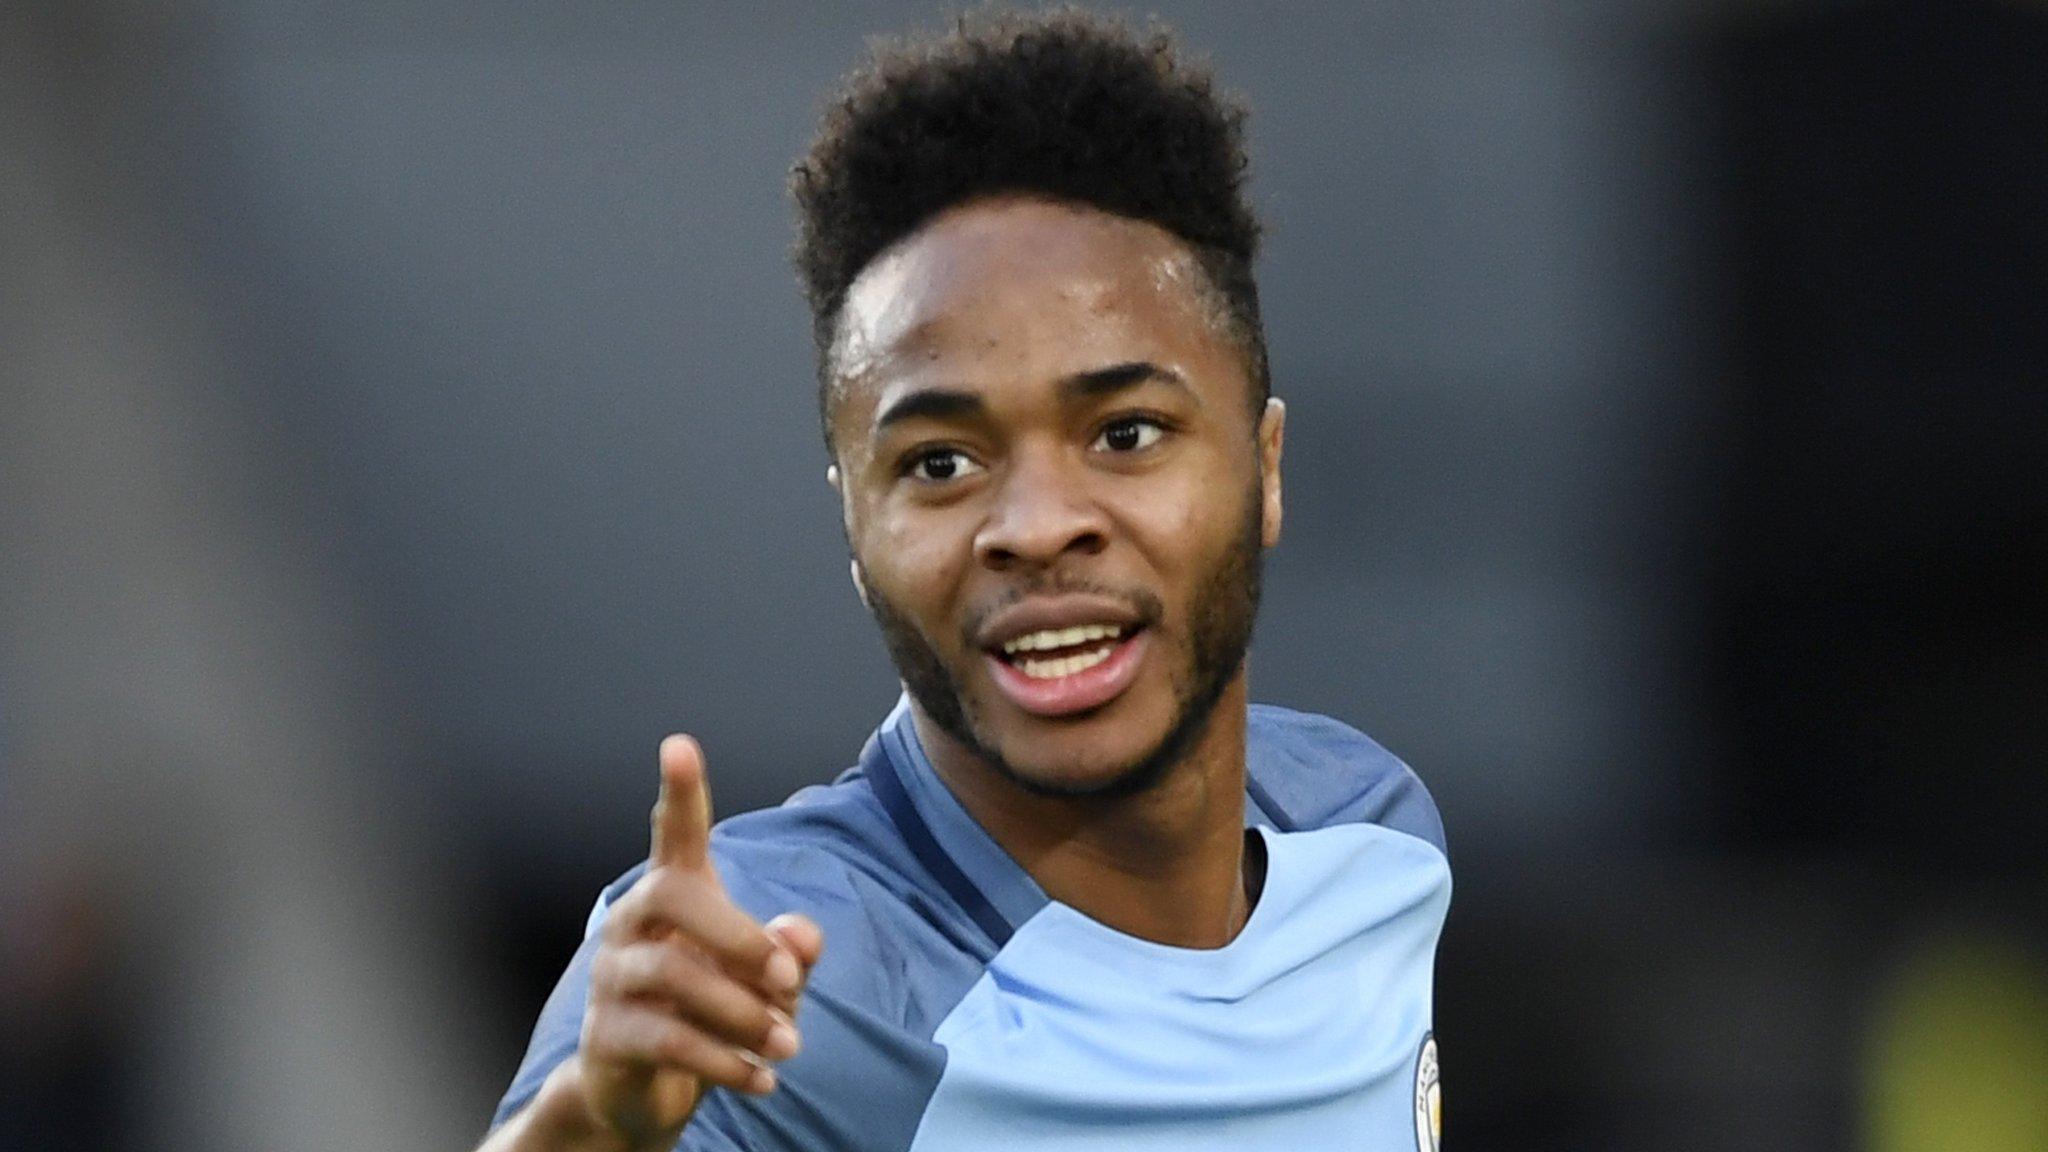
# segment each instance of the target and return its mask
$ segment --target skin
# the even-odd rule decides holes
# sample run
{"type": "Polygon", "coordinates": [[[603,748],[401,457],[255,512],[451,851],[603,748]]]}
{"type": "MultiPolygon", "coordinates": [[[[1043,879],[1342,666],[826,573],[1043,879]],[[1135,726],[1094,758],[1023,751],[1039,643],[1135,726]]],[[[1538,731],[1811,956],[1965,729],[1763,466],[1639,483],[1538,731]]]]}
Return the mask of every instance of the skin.
{"type": "Polygon", "coordinates": [[[912,686],[912,718],[937,770],[967,809],[1055,898],[1116,929],[1156,942],[1199,948],[1227,944],[1248,916],[1242,826],[1246,689],[1241,660],[1227,669],[1207,719],[1168,765],[1153,757],[1185,716],[1199,658],[1204,592],[1213,592],[1217,573],[1279,539],[1284,408],[1275,401],[1254,417],[1252,382],[1203,282],[1186,274],[1187,246],[1159,227],[1083,207],[1016,196],[975,202],[940,215],[871,264],[847,293],[827,419],[856,582],[888,630],[906,630],[943,671],[952,699],[912,686]],[[975,636],[995,608],[1077,585],[1110,594],[1148,617],[1151,640],[1136,679],[1116,700],[1080,716],[1039,717],[999,692],[975,636]],[[1123,387],[1082,391],[1075,383],[1130,364],[1157,368],[1123,387]],[[932,392],[955,397],[942,406],[918,403],[932,392]],[[1129,451],[1133,421],[1151,427],[1129,451]]]}
{"type": "MultiPolygon", "coordinates": [[[[912,695],[912,719],[938,773],[982,826],[1056,899],[1113,928],[1160,944],[1213,949],[1233,939],[1249,915],[1262,862],[1247,859],[1242,829],[1247,691],[1242,657],[1256,600],[1257,554],[1279,540],[1284,407],[1274,400],[1255,413],[1245,362],[1185,246],[1161,228],[1085,208],[1014,197],[974,202],[938,216],[872,263],[850,289],[842,320],[827,417],[855,584],[878,617],[912,695]],[[975,634],[994,611],[1075,587],[1105,595],[1145,623],[1149,638],[1133,682],[1115,699],[1086,713],[1048,718],[1020,709],[997,690],[975,634]],[[909,418],[887,418],[910,398],[938,390],[954,399],[909,418]]],[[[701,748],[680,734],[663,741],[648,870],[610,909],[595,956],[579,1048],[479,1151],[670,1149],[708,1087],[759,1095],[775,1089],[773,1064],[801,1048],[796,1018],[804,982],[825,946],[816,924],[792,913],[761,924],[728,898],[709,854],[710,808],[701,748]]]]}

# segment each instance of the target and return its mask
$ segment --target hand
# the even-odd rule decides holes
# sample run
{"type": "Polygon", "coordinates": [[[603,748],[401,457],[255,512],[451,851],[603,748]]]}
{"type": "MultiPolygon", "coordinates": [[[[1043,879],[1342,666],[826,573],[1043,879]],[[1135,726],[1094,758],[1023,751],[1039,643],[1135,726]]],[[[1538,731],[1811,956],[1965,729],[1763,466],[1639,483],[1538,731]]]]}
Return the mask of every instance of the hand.
{"type": "Polygon", "coordinates": [[[714,1085],[752,1094],[770,1093],[777,1082],[771,1063],[796,1054],[802,1041],[793,1021],[804,981],[822,951],[822,934],[804,916],[780,915],[764,927],[730,901],[709,858],[710,803],[701,750],[692,738],[673,734],[660,747],[661,789],[652,815],[650,869],[608,910],[594,960],[578,1056],[584,1099],[595,1123],[634,1146],[669,1147],[707,1089],[714,1085]]]}

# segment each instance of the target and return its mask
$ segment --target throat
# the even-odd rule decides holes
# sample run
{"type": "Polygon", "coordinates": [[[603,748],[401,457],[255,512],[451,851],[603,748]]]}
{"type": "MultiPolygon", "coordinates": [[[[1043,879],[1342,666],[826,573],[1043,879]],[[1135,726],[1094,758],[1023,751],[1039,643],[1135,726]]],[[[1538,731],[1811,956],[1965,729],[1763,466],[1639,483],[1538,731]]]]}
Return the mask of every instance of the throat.
{"type": "MultiPolygon", "coordinates": [[[[968,812],[1050,898],[1124,934],[1177,948],[1214,949],[1232,942],[1264,888],[1267,870],[1265,843],[1246,829],[1245,709],[1242,671],[1229,682],[1216,706],[1205,710],[1185,752],[1141,791],[1110,794],[1062,794],[1025,788],[931,721],[913,699],[913,719],[936,772],[968,812]]],[[[1099,668],[1067,677],[1062,684],[1085,683],[1131,659],[1130,647],[1145,645],[1148,631],[1119,638],[1114,655],[1099,668]]],[[[996,664],[1011,698],[1034,703],[1015,686],[1024,674],[1004,660],[996,664]]],[[[1060,659],[1072,658],[1051,646],[1039,650],[1060,659]]]]}
{"type": "Polygon", "coordinates": [[[1239,824],[1169,858],[1134,859],[1131,852],[1053,851],[1026,865],[1052,898],[1119,932],[1163,945],[1196,950],[1222,948],[1238,938],[1263,892],[1268,874],[1268,852],[1262,835],[1239,824]]]}

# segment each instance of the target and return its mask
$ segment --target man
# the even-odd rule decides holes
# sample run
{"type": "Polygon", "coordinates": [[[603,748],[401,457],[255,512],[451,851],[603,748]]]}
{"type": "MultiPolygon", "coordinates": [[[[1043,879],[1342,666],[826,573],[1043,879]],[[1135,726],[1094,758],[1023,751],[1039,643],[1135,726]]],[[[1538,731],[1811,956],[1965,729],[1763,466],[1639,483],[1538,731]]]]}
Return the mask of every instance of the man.
{"type": "Polygon", "coordinates": [[[1450,887],[1439,819],[1414,775],[1370,740],[1331,720],[1248,704],[1245,669],[1263,550],[1279,540],[1284,406],[1270,396],[1252,268],[1258,228],[1243,198],[1242,115],[1166,42],[1072,12],[971,21],[943,39],[895,48],[853,78],[792,179],[803,222],[798,261],[816,317],[823,421],[858,591],[879,622],[906,696],[839,780],[711,829],[700,751],[686,736],[664,741],[650,861],[607,888],[502,1107],[487,1149],[1435,1148],[1437,1118],[1430,970],[1450,887]]]}

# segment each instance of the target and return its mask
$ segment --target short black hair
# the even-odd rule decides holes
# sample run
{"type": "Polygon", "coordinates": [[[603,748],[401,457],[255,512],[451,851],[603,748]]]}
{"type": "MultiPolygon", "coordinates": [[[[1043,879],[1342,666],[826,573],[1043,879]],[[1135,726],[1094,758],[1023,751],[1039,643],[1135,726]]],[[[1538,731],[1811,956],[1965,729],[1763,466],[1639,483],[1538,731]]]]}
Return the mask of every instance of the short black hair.
{"type": "Polygon", "coordinates": [[[1253,267],[1261,228],[1246,199],[1245,104],[1217,91],[1210,71],[1182,55],[1170,31],[1154,23],[1142,35],[1124,22],[1067,7],[1039,13],[987,12],[961,17],[947,34],[882,44],[827,106],[817,136],[789,179],[801,222],[795,260],[813,315],[823,406],[830,381],[832,345],[847,291],[863,269],[886,249],[950,207],[986,196],[1021,192],[1086,205],[1162,227],[1187,243],[1222,299],[1226,323],[1245,353],[1255,403],[1262,408],[1270,388],[1253,267]]]}

